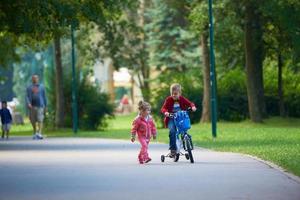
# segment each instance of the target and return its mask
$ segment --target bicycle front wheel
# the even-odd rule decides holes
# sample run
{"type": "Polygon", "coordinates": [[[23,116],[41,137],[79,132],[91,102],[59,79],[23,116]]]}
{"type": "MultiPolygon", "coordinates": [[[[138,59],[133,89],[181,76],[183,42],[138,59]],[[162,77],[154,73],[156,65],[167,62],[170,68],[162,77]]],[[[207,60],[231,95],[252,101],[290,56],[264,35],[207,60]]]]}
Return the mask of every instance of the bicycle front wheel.
{"type": "Polygon", "coordinates": [[[191,163],[194,163],[194,160],[192,152],[192,143],[190,138],[189,137],[185,137],[186,150],[187,150],[189,157],[191,163]]]}

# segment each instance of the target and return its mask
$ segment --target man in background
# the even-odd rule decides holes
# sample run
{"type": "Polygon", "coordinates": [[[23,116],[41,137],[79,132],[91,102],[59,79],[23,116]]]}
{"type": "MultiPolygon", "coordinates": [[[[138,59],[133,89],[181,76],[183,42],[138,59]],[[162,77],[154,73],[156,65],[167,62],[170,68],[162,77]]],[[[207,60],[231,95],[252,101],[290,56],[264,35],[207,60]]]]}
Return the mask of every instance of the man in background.
{"type": "Polygon", "coordinates": [[[47,104],[46,93],[43,85],[39,83],[39,79],[38,75],[33,75],[32,78],[32,85],[29,86],[26,91],[26,100],[27,106],[29,110],[29,116],[33,129],[33,139],[43,139],[42,132],[44,116],[46,109],[47,104]]]}

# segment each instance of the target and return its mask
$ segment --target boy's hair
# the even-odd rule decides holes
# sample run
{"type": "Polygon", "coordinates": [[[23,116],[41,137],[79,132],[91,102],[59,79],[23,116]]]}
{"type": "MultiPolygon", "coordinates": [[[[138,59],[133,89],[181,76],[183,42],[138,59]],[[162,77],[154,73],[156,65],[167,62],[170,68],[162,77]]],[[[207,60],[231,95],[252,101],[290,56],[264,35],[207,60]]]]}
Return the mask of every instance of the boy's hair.
{"type": "Polygon", "coordinates": [[[4,104],[7,104],[7,101],[3,101],[0,103],[4,104]]]}
{"type": "Polygon", "coordinates": [[[181,94],[181,85],[178,83],[174,83],[170,86],[170,90],[171,96],[173,92],[176,91],[180,92],[181,94]]]}
{"type": "Polygon", "coordinates": [[[140,111],[149,110],[151,109],[151,107],[149,103],[145,101],[140,101],[138,104],[138,108],[140,111]]]}

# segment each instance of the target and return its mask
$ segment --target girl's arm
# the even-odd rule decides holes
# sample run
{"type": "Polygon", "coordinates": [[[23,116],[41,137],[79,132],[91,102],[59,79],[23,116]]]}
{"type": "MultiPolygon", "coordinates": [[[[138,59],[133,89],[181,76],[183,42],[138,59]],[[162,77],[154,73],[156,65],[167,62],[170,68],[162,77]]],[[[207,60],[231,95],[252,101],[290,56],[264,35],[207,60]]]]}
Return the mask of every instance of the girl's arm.
{"type": "Polygon", "coordinates": [[[157,130],[154,122],[152,118],[151,123],[151,132],[152,136],[156,137],[157,133],[157,130]]]}
{"type": "Polygon", "coordinates": [[[132,124],[131,133],[133,138],[134,136],[135,138],[138,129],[139,123],[138,124],[138,119],[135,119],[132,124]]]}

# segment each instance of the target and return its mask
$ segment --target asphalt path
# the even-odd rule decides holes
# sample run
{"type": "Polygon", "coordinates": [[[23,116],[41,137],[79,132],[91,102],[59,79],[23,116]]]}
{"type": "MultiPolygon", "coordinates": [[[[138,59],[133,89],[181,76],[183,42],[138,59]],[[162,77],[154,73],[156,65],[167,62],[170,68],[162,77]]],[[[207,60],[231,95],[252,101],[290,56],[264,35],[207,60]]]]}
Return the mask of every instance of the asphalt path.
{"type": "Polygon", "coordinates": [[[163,164],[160,160],[160,156],[167,153],[168,146],[164,144],[150,143],[149,152],[153,162],[142,165],[138,164],[137,157],[140,148],[139,144],[120,140],[73,138],[47,138],[43,140],[33,140],[28,137],[14,137],[9,140],[0,140],[0,200],[114,200],[198,200],[203,199],[224,200],[300,200],[300,183],[299,178],[286,173],[276,167],[270,165],[251,157],[240,154],[217,152],[199,148],[194,149],[195,164],[191,164],[183,157],[176,163],[167,158],[163,164]]]}

